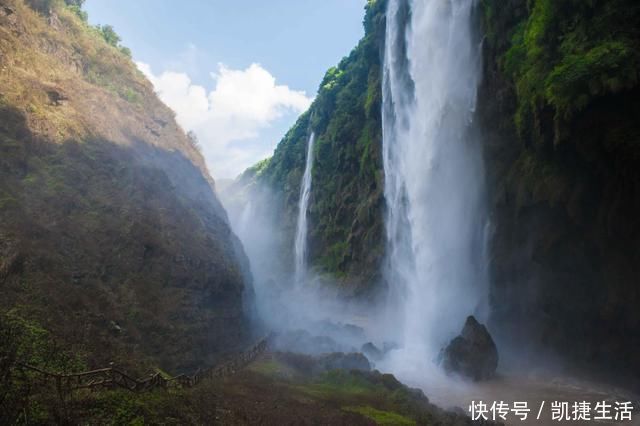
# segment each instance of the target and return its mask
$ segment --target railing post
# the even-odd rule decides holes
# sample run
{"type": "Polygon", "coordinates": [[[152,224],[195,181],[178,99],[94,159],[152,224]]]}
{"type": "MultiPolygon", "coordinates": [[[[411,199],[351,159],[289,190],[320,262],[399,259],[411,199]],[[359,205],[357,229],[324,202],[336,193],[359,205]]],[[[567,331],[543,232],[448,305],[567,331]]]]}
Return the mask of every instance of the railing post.
{"type": "Polygon", "coordinates": [[[109,370],[108,375],[110,376],[111,384],[110,382],[111,387],[114,387],[116,383],[115,377],[114,362],[110,362],[109,365],[109,370]]]}

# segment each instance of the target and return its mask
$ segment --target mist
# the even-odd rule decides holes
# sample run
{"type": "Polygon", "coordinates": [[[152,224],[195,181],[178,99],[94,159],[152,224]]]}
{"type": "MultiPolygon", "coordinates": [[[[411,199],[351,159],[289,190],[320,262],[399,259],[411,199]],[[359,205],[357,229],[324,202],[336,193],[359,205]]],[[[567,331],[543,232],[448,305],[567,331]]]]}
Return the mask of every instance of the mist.
{"type": "Polygon", "coordinates": [[[221,192],[221,198],[228,212],[232,228],[242,243],[250,262],[255,294],[255,307],[259,321],[256,332],[265,334],[271,332],[276,333],[275,345],[276,349],[316,355],[333,352],[359,352],[363,344],[371,340],[366,330],[369,326],[370,305],[361,302],[344,300],[330,277],[318,275],[295,255],[296,233],[306,235],[306,231],[300,231],[298,226],[293,227],[283,221],[283,202],[280,195],[265,185],[256,183],[244,192],[237,192],[237,187],[231,187],[221,192]]]}
{"type": "MultiPolygon", "coordinates": [[[[382,75],[382,161],[384,169],[384,230],[386,238],[382,283],[370,283],[381,288],[376,297],[364,299],[345,298],[338,279],[314,269],[308,246],[311,224],[307,214],[314,201],[313,180],[315,129],[307,129],[306,138],[298,137],[296,149],[306,153],[295,210],[282,199],[281,188],[275,190],[259,180],[223,191],[222,199],[229,213],[232,226],[249,256],[256,295],[256,309],[264,331],[277,332],[274,349],[315,355],[336,352],[363,352],[375,369],[392,373],[408,385],[418,387],[443,406],[463,406],[474,398],[537,400],[548,395],[577,401],[583,395],[594,398],[604,389],[588,381],[576,380],[552,351],[543,352],[528,342],[545,340],[543,336],[532,336],[532,330],[509,330],[510,324],[493,321],[490,300],[490,252],[494,226],[490,215],[482,135],[476,111],[478,91],[482,81],[482,38],[478,22],[478,2],[437,0],[417,2],[390,0],[387,6],[382,75]],[[500,359],[489,380],[476,384],[442,369],[442,357],[445,349],[461,332],[467,316],[474,316],[495,338],[500,359]],[[551,387],[546,380],[556,374],[559,378],[551,387]]],[[[511,305],[527,302],[525,294],[503,302],[511,305]]]]}

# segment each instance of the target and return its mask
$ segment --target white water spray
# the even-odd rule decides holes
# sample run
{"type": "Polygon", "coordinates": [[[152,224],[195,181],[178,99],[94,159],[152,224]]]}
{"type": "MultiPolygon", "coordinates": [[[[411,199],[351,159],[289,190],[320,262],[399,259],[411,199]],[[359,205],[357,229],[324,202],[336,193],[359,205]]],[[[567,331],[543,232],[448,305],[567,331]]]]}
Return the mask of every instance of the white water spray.
{"type": "Polygon", "coordinates": [[[307,217],[307,213],[311,190],[312,177],[311,173],[313,164],[313,147],[315,139],[315,134],[311,133],[308,142],[305,169],[300,189],[300,197],[299,197],[297,226],[294,247],[295,264],[294,277],[294,285],[300,285],[305,280],[307,271],[307,217]]]}
{"type": "Polygon", "coordinates": [[[388,260],[387,279],[394,293],[392,310],[397,317],[397,333],[403,348],[394,355],[403,364],[430,363],[444,344],[460,330],[467,315],[474,314],[483,322],[486,306],[485,250],[483,234],[486,222],[483,207],[483,175],[481,151],[471,127],[480,75],[480,43],[476,40],[472,18],[474,0],[389,0],[384,61],[383,100],[383,159],[384,163],[388,260]]]}

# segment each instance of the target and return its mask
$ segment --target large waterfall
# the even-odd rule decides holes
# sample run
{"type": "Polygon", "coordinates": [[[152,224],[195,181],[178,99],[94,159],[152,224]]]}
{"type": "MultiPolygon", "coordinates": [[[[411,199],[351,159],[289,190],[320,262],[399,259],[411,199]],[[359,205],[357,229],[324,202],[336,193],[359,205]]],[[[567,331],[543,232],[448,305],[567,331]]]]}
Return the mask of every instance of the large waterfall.
{"type": "Polygon", "coordinates": [[[483,172],[480,146],[474,134],[472,122],[481,70],[480,41],[474,29],[472,0],[389,0],[384,61],[383,100],[383,154],[387,211],[387,280],[392,289],[393,308],[395,312],[403,362],[433,360],[439,350],[462,326],[467,315],[476,313],[482,321],[486,302],[484,232],[486,217],[483,208],[483,172]]]}
{"type": "Polygon", "coordinates": [[[294,284],[299,285],[304,281],[307,271],[306,256],[307,258],[307,213],[311,190],[312,175],[311,174],[313,163],[313,147],[315,138],[315,134],[311,133],[308,142],[305,169],[301,184],[298,208],[298,213],[297,226],[294,247],[295,264],[294,279],[294,284]]]}

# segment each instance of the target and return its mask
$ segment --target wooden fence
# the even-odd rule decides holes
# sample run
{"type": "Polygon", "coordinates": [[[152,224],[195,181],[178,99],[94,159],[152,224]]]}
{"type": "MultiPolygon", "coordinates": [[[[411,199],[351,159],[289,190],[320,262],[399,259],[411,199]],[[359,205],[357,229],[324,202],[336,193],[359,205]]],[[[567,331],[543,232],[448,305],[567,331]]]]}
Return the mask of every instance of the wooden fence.
{"type": "Polygon", "coordinates": [[[153,374],[146,378],[136,379],[124,372],[113,367],[98,369],[79,373],[67,374],[62,374],[50,372],[25,364],[18,364],[18,367],[34,372],[38,376],[37,383],[43,386],[54,384],[60,396],[82,389],[113,388],[122,388],[134,392],[142,392],[160,388],[166,389],[170,387],[192,387],[207,379],[222,378],[231,375],[245,367],[268,349],[269,337],[263,339],[246,351],[239,354],[229,361],[213,367],[197,372],[193,375],[183,375],[167,378],[159,373],[153,374]]]}

